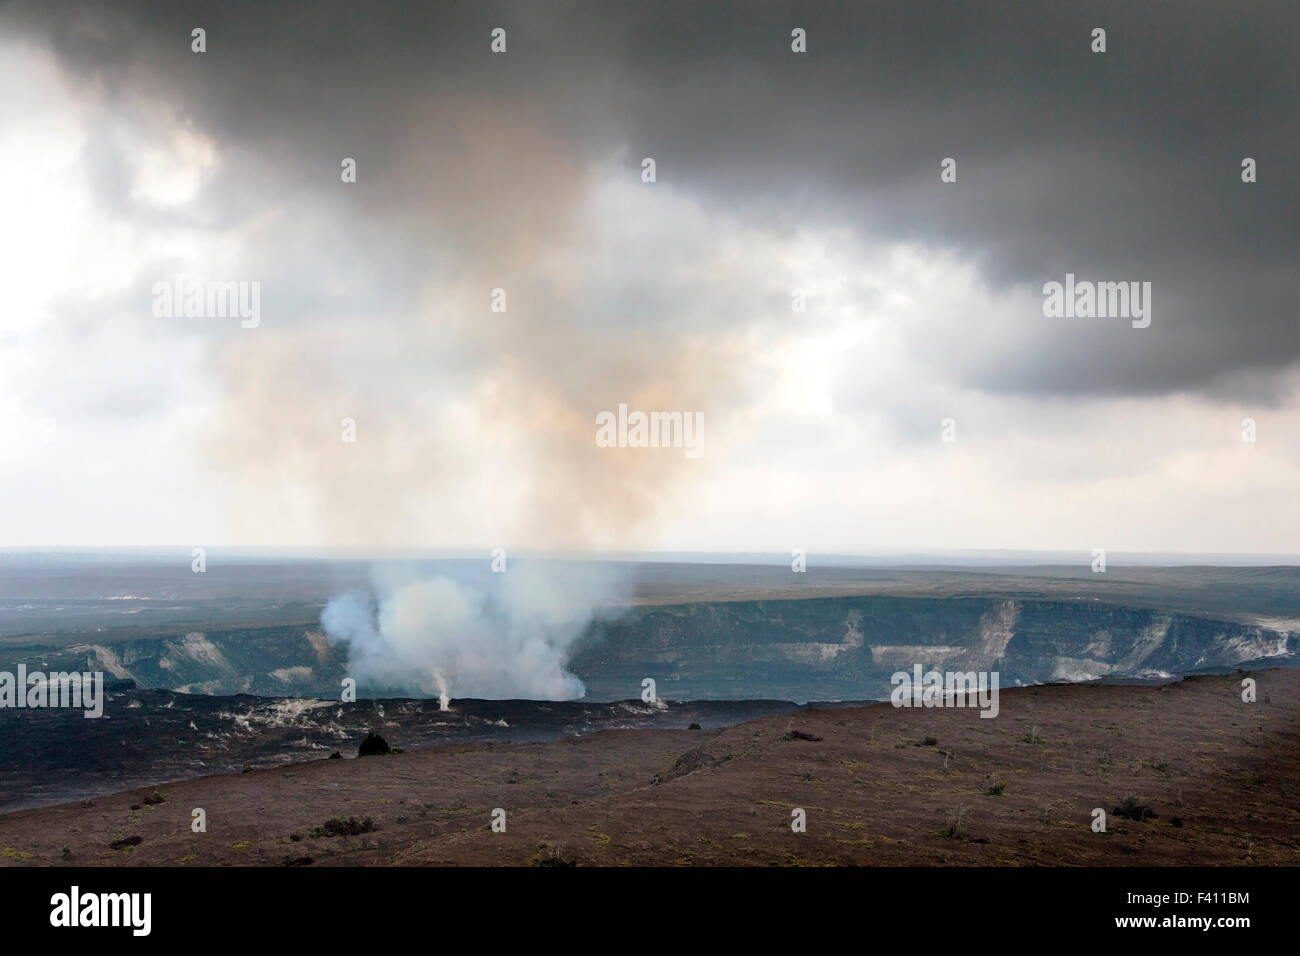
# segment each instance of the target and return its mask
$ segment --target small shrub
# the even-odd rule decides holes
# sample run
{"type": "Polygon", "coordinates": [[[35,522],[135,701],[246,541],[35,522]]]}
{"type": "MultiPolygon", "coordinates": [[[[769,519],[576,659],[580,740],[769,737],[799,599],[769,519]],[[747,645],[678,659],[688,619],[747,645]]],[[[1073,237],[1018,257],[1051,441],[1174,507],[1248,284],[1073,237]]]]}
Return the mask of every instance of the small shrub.
{"type": "Polygon", "coordinates": [[[566,853],[563,844],[551,845],[543,843],[538,845],[538,852],[533,859],[533,865],[540,867],[576,867],[576,861],[566,853]]]}
{"type": "Polygon", "coordinates": [[[370,732],[360,745],[358,751],[358,757],[374,755],[387,755],[392,753],[392,749],[384,738],[374,732],[370,732]]]}
{"type": "Polygon", "coordinates": [[[372,819],[367,817],[362,820],[355,817],[335,817],[328,820],[321,826],[314,829],[312,835],[317,838],[323,837],[348,836],[371,832],[377,829],[372,819]]]}
{"type": "Polygon", "coordinates": [[[1154,819],[1157,815],[1148,806],[1139,804],[1135,796],[1131,795],[1126,797],[1122,804],[1114,808],[1112,812],[1115,816],[1140,822],[1150,819],[1154,819]]]}

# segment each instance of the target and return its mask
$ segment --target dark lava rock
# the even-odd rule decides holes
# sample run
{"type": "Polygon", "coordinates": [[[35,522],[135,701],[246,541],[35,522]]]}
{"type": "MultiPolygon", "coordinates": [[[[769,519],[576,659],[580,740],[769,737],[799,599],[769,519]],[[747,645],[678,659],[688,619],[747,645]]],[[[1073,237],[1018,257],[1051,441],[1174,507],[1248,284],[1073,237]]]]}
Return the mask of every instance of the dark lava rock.
{"type": "Polygon", "coordinates": [[[372,755],[386,755],[392,753],[392,749],[383,737],[375,733],[370,732],[360,745],[357,756],[362,757],[372,755]]]}
{"type": "Polygon", "coordinates": [[[109,844],[111,849],[123,849],[136,846],[142,843],[142,837],[138,835],[134,835],[115,841],[109,844]]]}
{"type": "Polygon", "coordinates": [[[793,740],[814,741],[812,742],[822,741],[822,737],[806,732],[798,730],[791,730],[786,734],[784,739],[789,740],[793,740]]]}
{"type": "Polygon", "coordinates": [[[668,774],[668,779],[675,779],[700,769],[716,767],[730,760],[731,756],[721,749],[714,749],[714,745],[703,745],[686,752],[679,757],[668,774]]]}

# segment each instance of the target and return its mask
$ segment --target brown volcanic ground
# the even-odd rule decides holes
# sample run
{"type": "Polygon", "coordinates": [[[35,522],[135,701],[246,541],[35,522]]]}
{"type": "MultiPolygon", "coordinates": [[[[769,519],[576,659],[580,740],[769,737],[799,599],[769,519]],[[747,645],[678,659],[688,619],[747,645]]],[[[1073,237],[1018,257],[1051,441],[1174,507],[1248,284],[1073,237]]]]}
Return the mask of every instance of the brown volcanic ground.
{"type": "Polygon", "coordinates": [[[0,863],[59,865],[66,846],[75,865],[400,864],[534,864],[562,859],[582,865],[1021,864],[1300,864],[1300,670],[1252,672],[1258,683],[1258,703],[1241,702],[1241,675],[1196,677],[1166,686],[1053,685],[1002,692],[1000,717],[981,720],[975,710],[866,707],[821,710],[756,720],[719,731],[615,730],[550,743],[448,745],[393,756],[321,761],[163,785],[163,803],[144,804],[149,789],[0,816],[0,863]],[[374,831],[348,836],[312,835],[332,817],[373,818],[374,831]],[[1141,823],[1110,812],[1130,794],[1157,814],[1141,823]],[[491,833],[488,816],[496,806],[507,810],[507,833],[491,833]],[[1090,830],[1092,808],[1106,808],[1109,833],[1090,830]],[[193,807],[206,809],[208,833],[190,832],[193,807]],[[791,832],[791,809],[807,812],[807,833],[791,832]],[[110,843],[135,837],[136,846],[112,850],[110,843]],[[792,729],[822,740],[790,739],[792,729]]]}

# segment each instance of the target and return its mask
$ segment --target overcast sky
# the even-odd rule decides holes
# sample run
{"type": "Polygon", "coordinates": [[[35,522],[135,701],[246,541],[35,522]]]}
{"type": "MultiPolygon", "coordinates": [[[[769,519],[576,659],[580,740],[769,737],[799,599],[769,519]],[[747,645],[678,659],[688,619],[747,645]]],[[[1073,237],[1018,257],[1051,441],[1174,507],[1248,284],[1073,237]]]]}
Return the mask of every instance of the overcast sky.
{"type": "Polygon", "coordinates": [[[1300,539],[1300,222],[1297,4],[1257,2],[1233,11],[1220,2],[1020,4],[901,3],[129,4],[38,2],[0,7],[0,500],[0,545],[206,545],[876,552],[979,548],[1295,553],[1300,539]],[[260,284],[260,321],[155,316],[152,288],[175,274],[260,284]],[[703,451],[597,447],[596,415],[618,408],[703,413],[703,451]],[[1151,320],[1045,317],[1043,284],[1078,280],[1151,282],[1151,320]],[[1242,183],[1242,158],[1256,160],[1258,182],[1242,183]],[[940,182],[943,158],[956,159],[956,183],[940,182]],[[343,158],[356,159],[357,182],[340,181],[343,158]],[[1093,27],[1106,29],[1106,53],[1091,52],[1093,27]],[[507,311],[490,311],[492,289],[506,289],[507,311]],[[792,29],[806,30],[807,53],[791,51],[792,29]],[[206,53],[191,51],[193,28],[206,29],[206,53]],[[491,52],[493,28],[506,29],[506,52],[491,52]],[[643,158],[655,158],[656,182],[642,182],[643,158]],[[342,419],[356,421],[356,442],[342,441],[342,419]]]}

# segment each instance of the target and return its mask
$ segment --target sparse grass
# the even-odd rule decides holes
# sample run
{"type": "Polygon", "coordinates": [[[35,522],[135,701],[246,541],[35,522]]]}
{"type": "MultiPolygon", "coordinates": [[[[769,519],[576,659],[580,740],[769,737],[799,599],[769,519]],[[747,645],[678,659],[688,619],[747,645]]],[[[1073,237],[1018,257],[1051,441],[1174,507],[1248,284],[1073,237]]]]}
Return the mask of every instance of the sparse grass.
{"type": "Polygon", "coordinates": [[[576,867],[576,860],[568,855],[563,844],[556,844],[540,843],[537,848],[537,852],[532,859],[532,865],[539,867],[576,867]]]}
{"type": "Polygon", "coordinates": [[[959,806],[948,810],[947,823],[942,835],[955,839],[963,839],[966,820],[969,810],[966,806],[959,806]]]}

